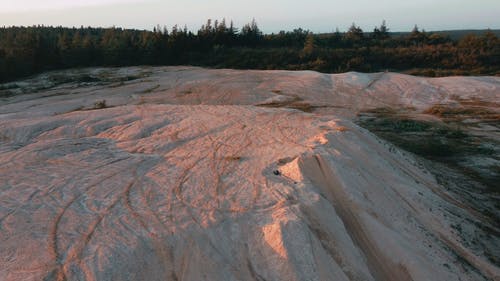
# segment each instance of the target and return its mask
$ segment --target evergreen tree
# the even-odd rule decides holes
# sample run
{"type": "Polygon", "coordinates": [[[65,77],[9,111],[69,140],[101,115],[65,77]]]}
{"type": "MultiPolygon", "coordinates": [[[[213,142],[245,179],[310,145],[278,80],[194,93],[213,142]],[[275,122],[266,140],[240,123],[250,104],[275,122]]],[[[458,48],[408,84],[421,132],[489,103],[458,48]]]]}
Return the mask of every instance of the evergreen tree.
{"type": "Polygon", "coordinates": [[[304,49],[303,47],[302,53],[306,56],[311,56],[315,50],[316,47],[314,35],[311,33],[309,33],[304,44],[304,49]]]}
{"type": "Polygon", "coordinates": [[[250,46],[255,46],[259,42],[262,37],[262,33],[259,28],[254,18],[249,24],[244,25],[242,29],[240,34],[243,39],[243,43],[250,46]]]}
{"type": "Polygon", "coordinates": [[[376,40],[385,40],[389,38],[389,30],[386,25],[386,21],[384,19],[380,27],[375,27],[373,33],[373,38],[376,40]]]}
{"type": "Polygon", "coordinates": [[[352,23],[351,27],[348,30],[345,36],[348,41],[354,42],[358,42],[363,40],[364,38],[363,30],[358,26],[357,27],[355,23],[352,23]]]}

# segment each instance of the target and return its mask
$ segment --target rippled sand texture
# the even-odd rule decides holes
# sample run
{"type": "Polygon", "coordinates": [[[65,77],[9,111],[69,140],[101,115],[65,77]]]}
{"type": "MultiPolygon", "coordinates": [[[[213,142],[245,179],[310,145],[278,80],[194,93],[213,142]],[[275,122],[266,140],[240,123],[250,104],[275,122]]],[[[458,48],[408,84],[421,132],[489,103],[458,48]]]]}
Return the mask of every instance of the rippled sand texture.
{"type": "MultiPolygon", "coordinates": [[[[470,227],[480,229],[474,222],[483,220],[481,215],[448,194],[413,156],[394,147],[354,124],[351,120],[359,110],[382,107],[409,107],[420,110],[458,98],[500,101],[500,77],[427,79],[388,73],[329,75],[309,72],[208,70],[197,68],[164,68],[91,69],[63,72],[57,75],[134,76],[131,80],[109,79],[101,83],[71,82],[45,85],[51,73],[27,80],[0,95],[0,280],[364,280],[500,280],[500,269],[477,251],[463,244],[451,224],[458,220],[470,220],[470,227]],[[95,109],[95,103],[105,99],[106,108],[95,109]]],[[[498,241],[498,232],[489,238],[498,241]]]]}

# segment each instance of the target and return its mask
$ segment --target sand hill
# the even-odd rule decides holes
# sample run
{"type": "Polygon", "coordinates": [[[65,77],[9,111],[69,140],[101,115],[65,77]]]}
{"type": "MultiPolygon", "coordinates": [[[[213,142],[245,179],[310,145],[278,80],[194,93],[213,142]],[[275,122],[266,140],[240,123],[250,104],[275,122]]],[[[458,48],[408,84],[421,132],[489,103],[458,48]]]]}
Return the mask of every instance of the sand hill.
{"type": "MultiPolygon", "coordinates": [[[[453,104],[466,100],[487,103],[490,111],[499,113],[500,77],[478,77],[420,78],[392,73],[327,75],[314,72],[211,70],[190,67],[138,68],[88,69],[48,73],[23,81],[2,85],[0,100],[0,280],[359,280],[500,280],[498,245],[500,241],[498,213],[493,213],[493,221],[444,187],[418,158],[377,137],[354,123],[357,113],[381,108],[404,109],[417,115],[436,105],[453,104]],[[454,225],[466,228],[492,246],[483,248],[468,243],[454,225]],[[488,258],[485,248],[493,251],[488,258]]],[[[494,126],[481,132],[499,140],[494,126]]]]}

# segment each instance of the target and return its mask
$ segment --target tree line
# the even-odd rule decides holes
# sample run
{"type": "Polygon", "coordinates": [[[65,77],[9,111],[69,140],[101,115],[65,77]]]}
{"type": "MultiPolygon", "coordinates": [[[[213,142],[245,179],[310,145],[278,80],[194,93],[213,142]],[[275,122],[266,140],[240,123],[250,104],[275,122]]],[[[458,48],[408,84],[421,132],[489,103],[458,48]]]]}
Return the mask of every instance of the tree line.
{"type": "Polygon", "coordinates": [[[367,33],[354,23],[346,32],[337,31],[326,34],[314,34],[301,28],[264,35],[254,20],[240,28],[235,28],[234,23],[209,19],[197,32],[190,31],[185,27],[174,26],[170,29],[158,26],[151,31],[116,28],[96,28],[88,27],[72,28],[39,26],[23,27],[0,27],[0,82],[9,81],[44,71],[58,69],[97,66],[168,65],[191,65],[228,68],[310,70],[332,73],[351,71],[371,72],[388,70],[428,76],[465,75],[498,75],[500,71],[500,39],[492,32],[488,31],[481,35],[470,34],[457,40],[436,33],[421,31],[417,26],[404,36],[392,36],[385,22],[367,33]]]}

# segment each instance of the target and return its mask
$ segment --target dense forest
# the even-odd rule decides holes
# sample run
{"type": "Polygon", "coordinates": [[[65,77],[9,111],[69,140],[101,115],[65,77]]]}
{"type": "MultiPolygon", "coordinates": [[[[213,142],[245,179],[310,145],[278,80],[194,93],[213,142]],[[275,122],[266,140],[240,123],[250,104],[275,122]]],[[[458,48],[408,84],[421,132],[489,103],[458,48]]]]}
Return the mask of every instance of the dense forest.
{"type": "Polygon", "coordinates": [[[152,31],[111,28],[72,28],[39,26],[25,27],[0,27],[0,83],[48,70],[94,66],[169,65],[193,65],[215,67],[252,69],[267,69],[314,70],[322,72],[335,72],[355,71],[372,72],[389,70],[428,76],[465,75],[498,75],[500,71],[500,39],[492,32],[488,31],[481,35],[470,34],[454,40],[443,34],[425,32],[416,26],[411,32],[398,36],[391,34],[385,22],[367,33],[353,23],[347,32],[337,32],[326,34],[315,34],[302,29],[272,34],[263,34],[254,20],[240,29],[234,27],[232,22],[208,20],[196,33],[176,26],[170,29],[157,27],[152,31]]]}

